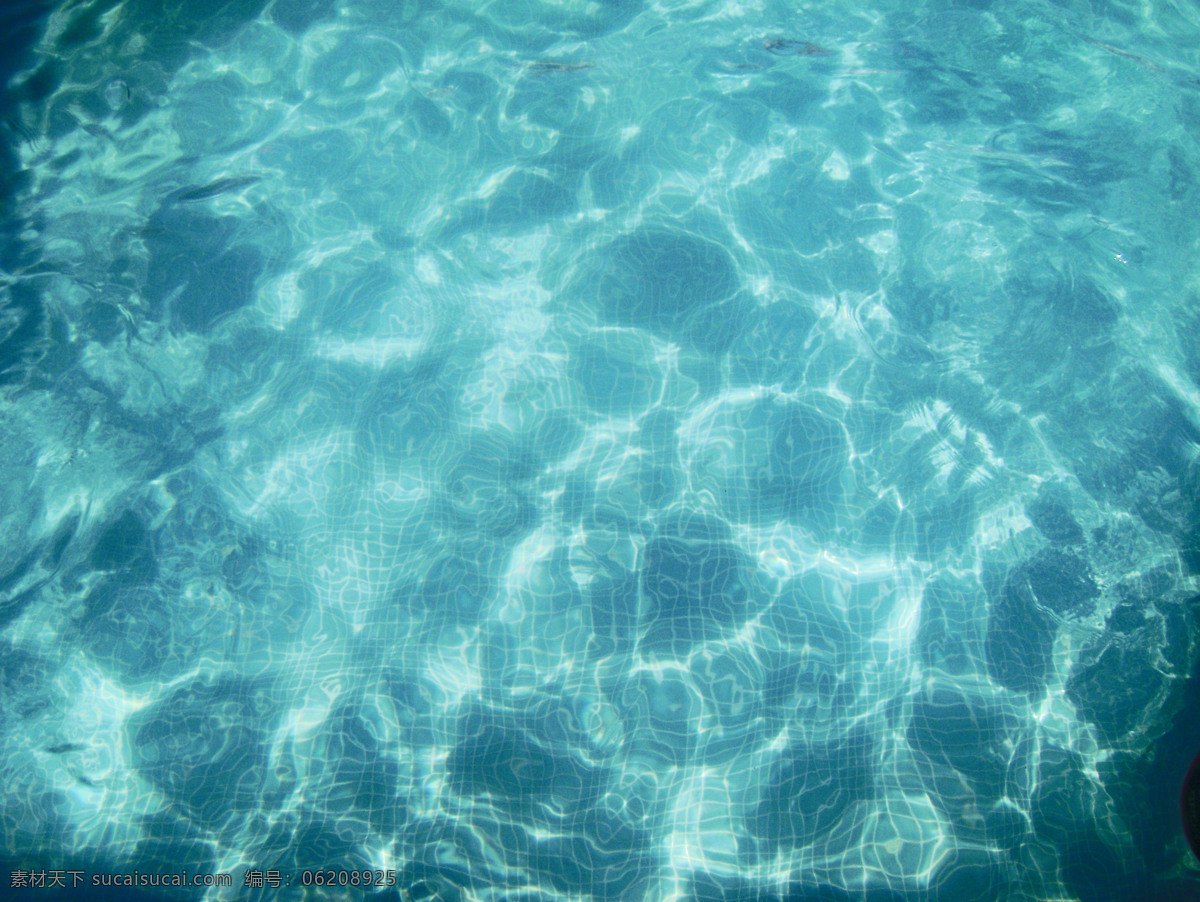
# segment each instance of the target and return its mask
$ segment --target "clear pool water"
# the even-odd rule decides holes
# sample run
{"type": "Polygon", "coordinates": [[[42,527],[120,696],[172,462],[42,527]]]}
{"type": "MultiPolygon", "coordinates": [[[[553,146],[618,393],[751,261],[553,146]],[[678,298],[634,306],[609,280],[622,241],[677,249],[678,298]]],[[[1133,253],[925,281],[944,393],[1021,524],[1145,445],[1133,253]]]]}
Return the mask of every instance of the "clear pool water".
{"type": "Polygon", "coordinates": [[[1200,11],[1189,2],[797,3],[714,0],[101,1],[5,6],[0,199],[0,894],[7,898],[777,902],[1197,899],[1200,876],[1179,828],[1178,783],[1200,744],[1200,270],[1200,11]],[[180,871],[225,887],[148,885],[180,871]]]}

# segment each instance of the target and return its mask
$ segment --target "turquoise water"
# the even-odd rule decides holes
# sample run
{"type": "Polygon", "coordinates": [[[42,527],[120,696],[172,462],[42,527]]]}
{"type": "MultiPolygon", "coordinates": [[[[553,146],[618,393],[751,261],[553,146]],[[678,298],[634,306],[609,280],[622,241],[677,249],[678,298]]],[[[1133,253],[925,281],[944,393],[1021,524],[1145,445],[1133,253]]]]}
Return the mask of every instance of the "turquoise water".
{"type": "Polygon", "coordinates": [[[8,872],[79,871],[84,890],[0,889],[14,898],[520,900],[823,901],[1200,899],[1200,872],[1178,826],[1178,783],[1200,744],[1200,305],[1200,11],[1190,3],[746,3],[693,0],[195,3],[103,0],[5,11],[7,90],[0,133],[0,856],[8,872]],[[228,887],[93,887],[94,877],[179,873],[231,876],[228,887]]]}

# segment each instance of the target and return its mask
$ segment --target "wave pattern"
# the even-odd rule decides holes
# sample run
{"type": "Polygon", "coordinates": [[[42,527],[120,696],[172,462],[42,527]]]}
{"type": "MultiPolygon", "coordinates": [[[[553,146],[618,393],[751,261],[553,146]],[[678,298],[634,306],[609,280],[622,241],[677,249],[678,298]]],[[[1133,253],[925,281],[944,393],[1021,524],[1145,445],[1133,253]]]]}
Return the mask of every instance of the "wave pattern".
{"type": "Polygon", "coordinates": [[[1200,17],[1171,2],[1079,8],[1030,1],[982,9],[940,2],[808,8],[729,2],[248,0],[227,5],[133,1],[64,4],[15,23],[4,106],[0,305],[0,856],[11,871],[232,874],[230,887],[132,885],[103,898],[503,900],[1142,900],[1200,893],[1200,877],[1174,824],[1174,785],[1196,744],[1200,531],[1200,360],[1192,258],[1200,227],[1200,17]],[[389,875],[383,887],[337,885],[365,870],[389,875]]]}

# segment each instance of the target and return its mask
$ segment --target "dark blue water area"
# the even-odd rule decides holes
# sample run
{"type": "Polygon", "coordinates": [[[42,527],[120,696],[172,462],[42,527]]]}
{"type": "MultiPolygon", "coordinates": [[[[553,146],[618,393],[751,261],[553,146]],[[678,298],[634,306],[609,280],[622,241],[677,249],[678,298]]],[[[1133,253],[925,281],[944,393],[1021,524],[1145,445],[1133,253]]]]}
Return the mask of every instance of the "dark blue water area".
{"type": "Polygon", "coordinates": [[[371,899],[419,902],[583,900],[739,902],[955,902],[1005,899],[1110,902],[1200,899],[1200,873],[1179,823],[1179,788],[1200,741],[1200,296],[1193,264],[1200,231],[1200,14],[1186,3],[836,3],[810,9],[776,2],[252,0],[224,3],[4,3],[0,25],[0,898],[147,900],[371,899]]]}

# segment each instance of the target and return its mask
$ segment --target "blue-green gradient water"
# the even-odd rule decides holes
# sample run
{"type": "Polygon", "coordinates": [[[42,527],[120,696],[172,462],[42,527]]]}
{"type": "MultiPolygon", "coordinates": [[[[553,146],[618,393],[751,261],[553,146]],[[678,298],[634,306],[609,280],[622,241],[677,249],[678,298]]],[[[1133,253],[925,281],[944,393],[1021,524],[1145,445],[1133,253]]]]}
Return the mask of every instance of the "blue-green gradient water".
{"type": "Polygon", "coordinates": [[[0,896],[17,899],[382,899],[409,902],[928,902],[1200,899],[1200,876],[1179,827],[1179,781],[1200,744],[1200,182],[1200,8],[1188,2],[734,2],[730,0],[101,1],[6,6],[0,215],[0,896]],[[102,875],[231,875],[225,888],[94,887],[102,875]],[[79,871],[87,886],[54,890],[53,871],[79,871]]]}

